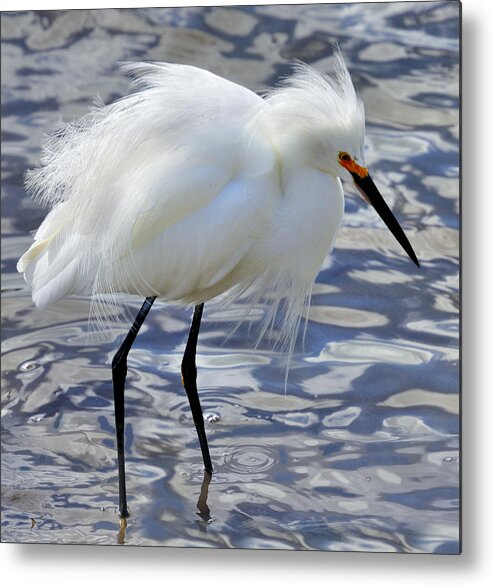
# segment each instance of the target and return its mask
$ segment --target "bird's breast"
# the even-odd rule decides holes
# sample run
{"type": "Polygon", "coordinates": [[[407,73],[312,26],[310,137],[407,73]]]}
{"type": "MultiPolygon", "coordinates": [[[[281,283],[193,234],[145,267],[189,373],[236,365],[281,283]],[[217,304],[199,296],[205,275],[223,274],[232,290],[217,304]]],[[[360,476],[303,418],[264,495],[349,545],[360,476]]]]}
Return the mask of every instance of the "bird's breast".
{"type": "Polygon", "coordinates": [[[281,195],[266,233],[255,248],[254,252],[273,268],[277,267],[291,272],[304,281],[314,281],[327,254],[332,248],[343,217],[344,201],[342,186],[339,179],[318,171],[309,169],[303,169],[285,174],[282,186],[281,195]]]}

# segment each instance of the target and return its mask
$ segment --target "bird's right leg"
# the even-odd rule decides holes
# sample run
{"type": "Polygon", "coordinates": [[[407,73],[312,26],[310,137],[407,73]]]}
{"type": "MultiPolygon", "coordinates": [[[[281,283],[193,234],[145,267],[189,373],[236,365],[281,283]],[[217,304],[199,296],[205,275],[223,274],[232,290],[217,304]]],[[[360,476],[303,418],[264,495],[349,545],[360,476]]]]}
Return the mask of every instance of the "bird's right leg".
{"type": "Polygon", "coordinates": [[[188,397],[193,419],[196,429],[202,454],[205,469],[208,473],[212,473],[213,471],[205,429],[203,415],[198,395],[197,386],[196,350],[204,303],[195,306],[186,346],[181,366],[182,380],[188,397]]]}
{"type": "Polygon", "coordinates": [[[125,518],[129,516],[126,494],[125,467],[124,442],[124,391],[127,372],[127,356],[138,333],[142,325],[156,298],[157,297],[147,297],[144,302],[127,335],[112,361],[112,373],[114,397],[115,421],[117,446],[119,485],[119,514],[121,518],[125,518]]]}

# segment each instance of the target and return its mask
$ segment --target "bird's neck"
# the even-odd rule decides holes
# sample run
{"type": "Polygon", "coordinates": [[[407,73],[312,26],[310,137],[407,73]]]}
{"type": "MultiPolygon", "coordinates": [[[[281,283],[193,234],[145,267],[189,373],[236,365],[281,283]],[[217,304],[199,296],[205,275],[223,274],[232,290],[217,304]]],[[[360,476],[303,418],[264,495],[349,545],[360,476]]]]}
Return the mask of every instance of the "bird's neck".
{"type": "Polygon", "coordinates": [[[311,154],[313,150],[313,145],[303,137],[289,136],[284,136],[277,139],[273,145],[276,153],[282,182],[287,184],[292,182],[294,179],[303,175],[308,171],[325,172],[315,164],[315,159],[311,154]]]}
{"type": "Polygon", "coordinates": [[[313,169],[321,172],[317,165],[317,158],[316,154],[319,149],[315,138],[309,133],[303,131],[302,127],[295,124],[290,125],[289,121],[282,120],[280,116],[276,116],[269,118],[265,117],[264,134],[268,139],[272,146],[276,154],[281,171],[283,175],[295,173],[303,169],[313,169]]]}

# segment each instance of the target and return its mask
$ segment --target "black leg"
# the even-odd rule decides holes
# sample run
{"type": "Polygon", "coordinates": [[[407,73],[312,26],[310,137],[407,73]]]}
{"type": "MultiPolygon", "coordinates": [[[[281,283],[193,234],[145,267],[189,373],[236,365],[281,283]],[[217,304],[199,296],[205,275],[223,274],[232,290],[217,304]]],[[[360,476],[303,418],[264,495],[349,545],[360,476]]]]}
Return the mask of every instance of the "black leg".
{"type": "Polygon", "coordinates": [[[182,378],[183,382],[189,401],[195,426],[197,431],[200,446],[202,453],[205,470],[211,474],[213,470],[205,430],[203,416],[198,394],[196,382],[197,373],[196,364],[196,349],[201,320],[204,305],[203,303],[195,307],[186,347],[181,366],[182,378]]]}
{"type": "Polygon", "coordinates": [[[125,518],[129,516],[126,494],[125,471],[124,440],[124,391],[127,372],[127,356],[138,333],[156,297],[147,297],[144,302],[130,330],[119,349],[115,355],[112,362],[112,373],[114,397],[115,419],[117,445],[118,463],[119,487],[119,513],[121,518],[125,518]]]}

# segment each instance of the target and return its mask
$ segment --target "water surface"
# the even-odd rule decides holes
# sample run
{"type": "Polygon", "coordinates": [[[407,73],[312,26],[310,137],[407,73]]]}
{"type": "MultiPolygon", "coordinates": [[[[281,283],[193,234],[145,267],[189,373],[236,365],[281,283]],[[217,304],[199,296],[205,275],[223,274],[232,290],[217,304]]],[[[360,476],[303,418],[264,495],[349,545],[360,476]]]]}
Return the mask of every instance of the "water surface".
{"type": "MultiPolygon", "coordinates": [[[[459,548],[459,368],[458,329],[459,299],[458,4],[454,2],[407,3],[31,12],[2,14],[2,535],[3,541],[149,545],[457,553],[459,548]],[[246,323],[224,344],[235,315],[212,316],[206,307],[198,352],[198,382],[215,470],[205,506],[201,455],[178,371],[192,311],[156,303],[129,358],[126,441],[129,502],[132,513],[125,536],[118,535],[117,484],[110,363],[125,330],[118,326],[99,344],[87,338],[88,298],[70,298],[40,312],[14,266],[46,212],[34,204],[23,190],[23,172],[37,163],[41,135],[58,121],[82,115],[98,92],[106,103],[126,93],[129,81],[116,69],[118,61],[149,60],[180,62],[203,66],[255,90],[267,88],[288,72],[295,57],[323,69],[329,66],[332,42],[340,44],[367,108],[367,160],[377,183],[405,229],[423,266],[418,271],[401,251],[378,217],[346,186],[346,214],[336,247],[315,285],[304,348],[297,349],[285,393],[282,356],[264,346],[252,351],[254,339],[246,323]]],[[[122,305],[136,312],[142,300],[122,297],[122,305]]]]}

